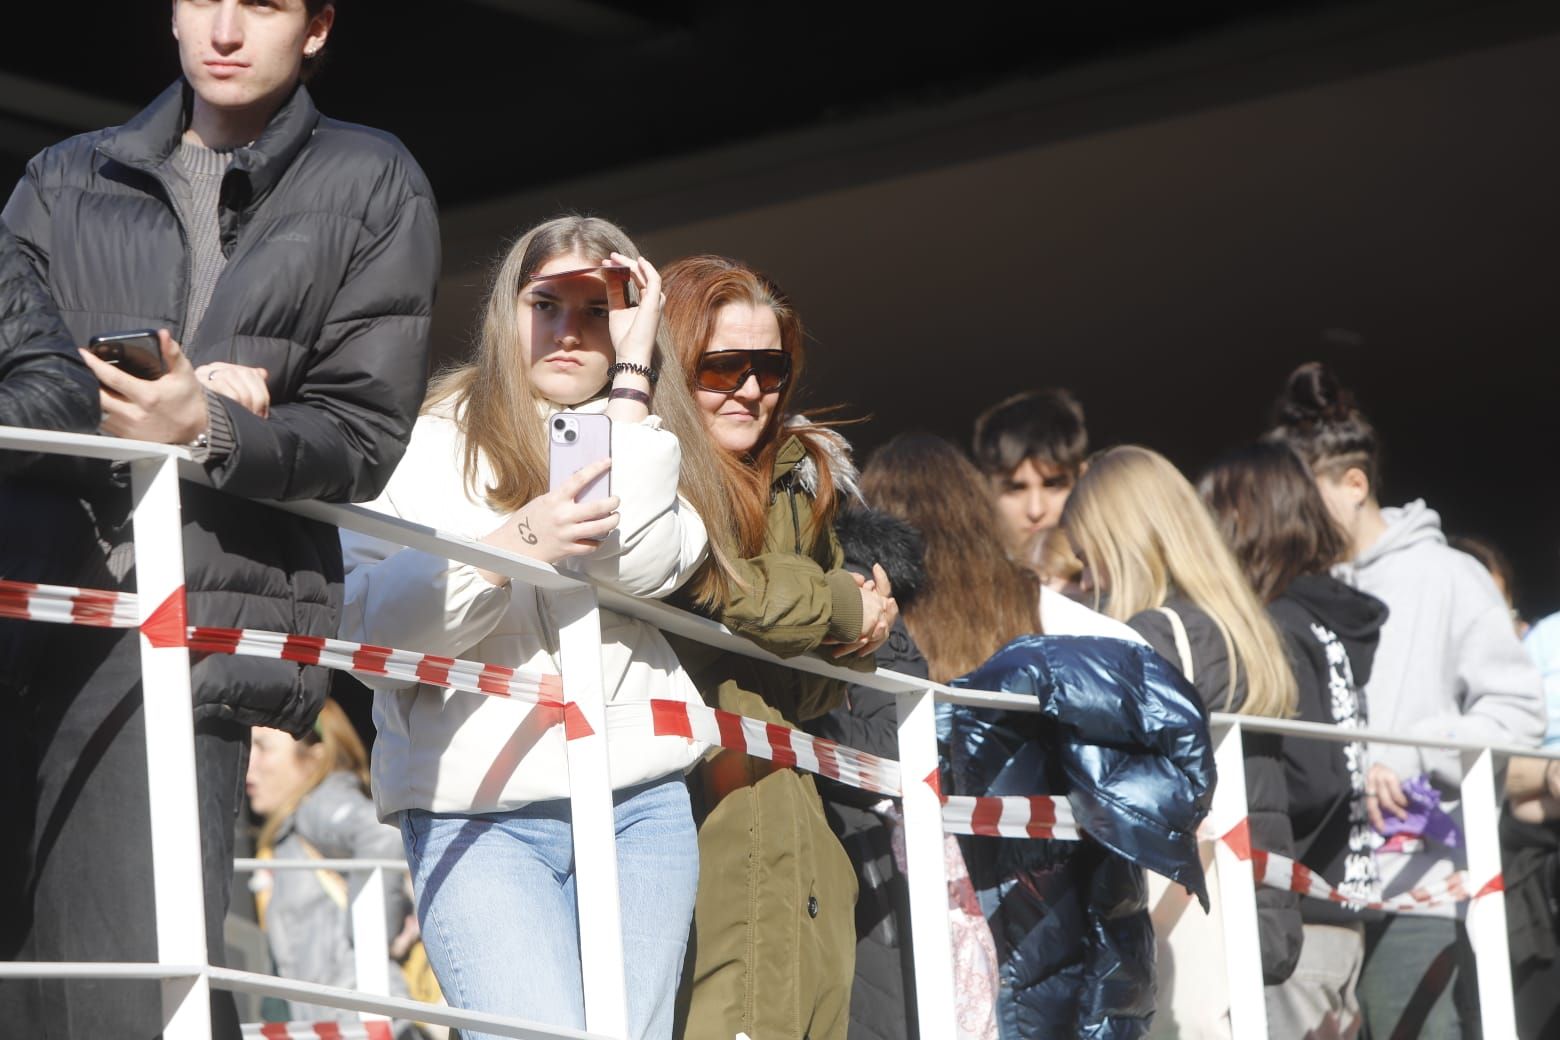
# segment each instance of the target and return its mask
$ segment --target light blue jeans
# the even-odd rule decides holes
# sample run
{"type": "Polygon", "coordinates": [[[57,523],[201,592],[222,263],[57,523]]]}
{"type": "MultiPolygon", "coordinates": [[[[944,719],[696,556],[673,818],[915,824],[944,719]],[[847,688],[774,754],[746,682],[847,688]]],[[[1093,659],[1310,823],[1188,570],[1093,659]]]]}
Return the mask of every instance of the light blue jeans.
{"type": "MultiPolygon", "coordinates": [[[[570,810],[568,800],[550,800],[510,812],[481,815],[441,814],[409,809],[401,814],[401,830],[417,899],[418,916],[427,953],[446,1000],[460,1008],[523,1018],[546,1025],[585,1028],[570,810]]],[[[673,776],[614,794],[629,1036],[638,1040],[671,1040],[675,997],[693,913],[698,873],[697,839],[684,778],[673,776]]],[[[480,1040],[488,1034],[462,1033],[469,1040],[480,1040]]]]}

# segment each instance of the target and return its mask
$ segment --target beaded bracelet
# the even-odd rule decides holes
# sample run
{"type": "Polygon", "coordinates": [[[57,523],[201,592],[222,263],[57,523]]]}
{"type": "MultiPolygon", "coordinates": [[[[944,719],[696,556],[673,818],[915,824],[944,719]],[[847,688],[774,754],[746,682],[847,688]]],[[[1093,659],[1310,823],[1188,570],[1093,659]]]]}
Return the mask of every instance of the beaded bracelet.
{"type": "Polygon", "coordinates": [[[608,395],[609,400],[623,399],[635,401],[649,408],[651,401],[650,395],[638,389],[623,387],[625,388],[613,388],[608,395]]]}
{"type": "Polygon", "coordinates": [[[608,370],[609,377],[615,377],[618,373],[623,372],[639,375],[645,378],[653,385],[658,380],[658,370],[651,367],[630,362],[619,361],[611,365],[608,370]]]}

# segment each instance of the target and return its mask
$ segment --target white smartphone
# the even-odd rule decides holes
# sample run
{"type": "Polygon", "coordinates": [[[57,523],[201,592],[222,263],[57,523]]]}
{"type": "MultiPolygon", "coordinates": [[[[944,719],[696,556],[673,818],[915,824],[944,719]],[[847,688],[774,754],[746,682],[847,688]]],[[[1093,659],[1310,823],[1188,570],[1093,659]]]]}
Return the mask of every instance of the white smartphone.
{"type": "MultiPolygon", "coordinates": [[[[549,491],[555,491],[580,469],[594,462],[611,457],[611,419],[604,414],[561,411],[548,418],[549,450],[549,491]]],[[[611,496],[611,471],[609,470],[585,486],[576,497],[576,501],[587,502],[606,498],[611,496]]]]}

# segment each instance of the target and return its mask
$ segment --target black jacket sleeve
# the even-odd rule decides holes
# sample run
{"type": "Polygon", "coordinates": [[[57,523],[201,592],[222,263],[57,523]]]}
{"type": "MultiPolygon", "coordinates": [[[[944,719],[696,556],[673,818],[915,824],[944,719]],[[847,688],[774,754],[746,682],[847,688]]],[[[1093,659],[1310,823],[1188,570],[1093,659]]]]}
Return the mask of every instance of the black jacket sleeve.
{"type": "MultiPolygon", "coordinates": [[[[898,761],[898,723],[896,697],[859,684],[848,687],[845,703],[828,714],[806,721],[803,728],[814,735],[884,758],[898,761]]],[[[877,667],[924,678],[928,673],[927,663],[908,633],[901,618],[896,621],[887,641],[876,653],[877,667]]],[[[819,776],[817,784],[828,800],[868,808],[882,800],[882,795],[819,776]]]]}
{"type": "MultiPolygon", "coordinates": [[[[45,287],[14,235],[0,224],[0,425],[75,432],[93,432],[100,421],[98,383],[82,361],[45,287]]],[[[0,470],[11,470],[24,457],[8,451],[0,454],[0,470]]]]}
{"type": "Polygon", "coordinates": [[[428,344],[440,249],[435,203],[420,173],[409,160],[392,166],[374,195],[375,205],[367,216],[348,273],[338,291],[299,388],[291,400],[274,404],[265,420],[230,402],[221,402],[233,426],[235,449],[208,469],[214,485],[230,493],[258,499],[285,500],[311,498],[340,502],[366,501],[378,496],[402,455],[426,387],[428,344]]]}

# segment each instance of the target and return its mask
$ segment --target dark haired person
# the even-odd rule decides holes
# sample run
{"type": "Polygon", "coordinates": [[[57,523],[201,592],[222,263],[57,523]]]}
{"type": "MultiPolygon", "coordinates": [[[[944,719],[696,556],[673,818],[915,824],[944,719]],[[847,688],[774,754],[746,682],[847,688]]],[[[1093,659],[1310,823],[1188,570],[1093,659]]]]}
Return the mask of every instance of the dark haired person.
{"type": "MultiPolygon", "coordinates": [[[[1199,483],[1199,492],[1246,575],[1282,635],[1298,687],[1297,717],[1305,721],[1358,729],[1368,724],[1361,688],[1369,678],[1386,605],[1332,577],[1328,571],[1348,550],[1303,462],[1284,444],[1260,443],[1232,452],[1209,469],[1199,483]]],[[[1366,806],[1366,765],[1364,744],[1285,738],[1283,752],[1296,858],[1356,903],[1379,899],[1380,884],[1373,853],[1376,842],[1366,806]]],[[[1302,898],[1303,946],[1290,978],[1265,988],[1270,1033],[1275,1036],[1353,1036],[1362,1026],[1356,988],[1365,953],[1363,918],[1356,906],[1302,898]]]]}
{"type": "MultiPolygon", "coordinates": [[[[250,500],[364,501],[377,495],[403,452],[424,388],[427,344],[439,249],[435,205],[425,176],[398,141],[383,132],[324,118],[301,83],[306,64],[317,61],[334,22],[335,7],[319,0],[176,0],[171,13],[183,77],[125,125],[70,138],[33,158],[3,212],[52,296],[77,346],[102,333],[157,328],[168,372],[156,380],[138,380],[87,356],[100,385],[103,433],[189,447],[215,489],[182,488],[189,621],[315,635],[336,634],[343,565],[334,528],[264,509],[250,500]]],[[[4,955],[29,960],[155,961],[155,913],[150,896],[150,831],[137,633],[34,625],[0,664],[24,756],[8,764],[5,796],[11,865],[27,881],[4,892],[4,955]]],[[[326,696],[328,673],[282,662],[212,654],[193,664],[196,744],[209,956],[220,961],[235,818],[252,724],[305,734],[326,696]]],[[[63,465],[0,488],[0,575],[13,576],[45,540],[75,565],[39,580],[96,587],[133,588],[129,492],[121,475],[97,464],[63,465]]],[[[151,1037],[163,1027],[158,984],[84,980],[15,980],[0,987],[0,1018],[17,1036],[151,1037]]],[[[217,994],[218,1035],[237,1035],[231,1001],[217,994]]]]}
{"type": "MultiPolygon", "coordinates": [[[[1400,508],[1382,508],[1378,501],[1380,448],[1376,431],[1327,367],[1311,362],[1292,373],[1276,408],[1276,424],[1266,438],[1287,443],[1306,461],[1327,506],[1349,541],[1350,561],[1340,574],[1354,586],[1386,602],[1389,610],[1366,691],[1373,727],[1407,737],[1537,746],[1545,734],[1541,678],[1515,636],[1506,604],[1490,576],[1476,560],[1447,546],[1437,514],[1419,500],[1400,508]]],[[[1411,915],[1392,915],[1367,929],[1368,952],[1358,991],[1371,1035],[1391,1035],[1406,1013],[1419,1018],[1421,1001],[1409,1001],[1421,983],[1443,976],[1431,966],[1460,961],[1455,985],[1443,988],[1423,1015],[1423,1036],[1453,1036],[1476,1021],[1476,989],[1467,969],[1472,957],[1452,906],[1411,915]]],[[[1367,781],[1368,808],[1379,831],[1388,816],[1404,817],[1408,807],[1403,782],[1426,775],[1453,816],[1462,769],[1458,751],[1402,745],[1371,745],[1367,781]]],[[[1444,879],[1454,868],[1452,851],[1430,837],[1379,850],[1377,859],[1387,897],[1444,879]]]]}
{"type": "Polygon", "coordinates": [[[1082,405],[1066,390],[1049,388],[1022,392],[991,406],[976,419],[971,448],[976,467],[987,477],[999,517],[999,528],[1010,556],[1025,566],[1035,566],[1042,536],[1057,525],[1068,496],[1081,473],[1089,449],[1082,405]]]}

